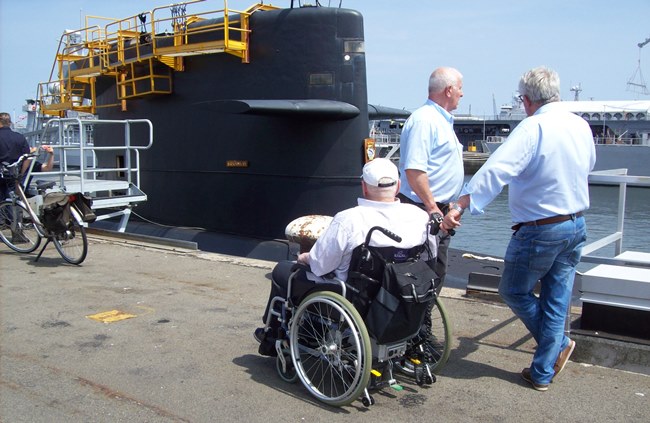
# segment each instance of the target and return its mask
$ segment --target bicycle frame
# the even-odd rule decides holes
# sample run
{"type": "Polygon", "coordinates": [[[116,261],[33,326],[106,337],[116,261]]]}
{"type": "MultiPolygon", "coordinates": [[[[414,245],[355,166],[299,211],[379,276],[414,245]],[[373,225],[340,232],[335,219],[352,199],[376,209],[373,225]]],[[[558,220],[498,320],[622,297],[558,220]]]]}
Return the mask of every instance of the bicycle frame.
{"type": "MultiPolygon", "coordinates": [[[[23,217],[27,217],[25,213],[29,215],[31,226],[38,238],[33,244],[33,248],[29,247],[22,249],[16,246],[13,241],[9,244],[4,232],[1,239],[17,252],[30,253],[40,244],[40,239],[44,238],[48,240],[36,258],[37,262],[47,246],[52,240],[57,250],[66,261],[73,264],[79,264],[85,259],[87,252],[87,242],[82,215],[74,201],[73,194],[63,193],[70,209],[70,217],[64,229],[60,230],[48,228],[44,223],[43,217],[46,209],[35,210],[27,196],[21,182],[20,165],[27,159],[35,156],[31,154],[25,154],[12,164],[4,164],[3,171],[8,173],[14,183],[14,187],[8,199],[1,203],[10,210],[5,215],[5,219],[10,215],[11,234],[20,233],[23,217]],[[76,243],[69,242],[76,237],[76,233],[82,243],[80,248],[76,243]],[[74,227],[80,228],[76,231],[74,227]]],[[[36,196],[43,196],[44,190],[52,185],[38,187],[36,196]]]]}

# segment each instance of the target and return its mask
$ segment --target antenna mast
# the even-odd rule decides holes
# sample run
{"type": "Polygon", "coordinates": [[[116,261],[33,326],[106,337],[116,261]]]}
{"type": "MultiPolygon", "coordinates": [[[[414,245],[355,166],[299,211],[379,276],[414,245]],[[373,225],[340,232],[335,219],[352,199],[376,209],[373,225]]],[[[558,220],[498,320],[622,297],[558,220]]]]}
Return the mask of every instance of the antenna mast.
{"type": "Polygon", "coordinates": [[[574,96],[574,101],[579,101],[579,95],[582,90],[581,85],[581,83],[579,83],[579,84],[570,88],[570,91],[572,91],[575,93],[574,96]]]}

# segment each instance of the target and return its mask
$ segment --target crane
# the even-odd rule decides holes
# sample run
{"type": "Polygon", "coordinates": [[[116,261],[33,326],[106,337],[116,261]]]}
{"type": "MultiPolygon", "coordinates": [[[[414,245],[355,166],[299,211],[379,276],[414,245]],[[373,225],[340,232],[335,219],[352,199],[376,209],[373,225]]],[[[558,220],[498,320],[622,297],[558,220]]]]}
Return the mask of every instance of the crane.
{"type": "Polygon", "coordinates": [[[642,74],[641,67],[641,52],[642,48],[650,42],[650,38],[646,38],[646,40],[637,44],[639,51],[638,65],[632,76],[630,78],[627,83],[627,90],[639,93],[645,95],[650,95],[642,74]]]}

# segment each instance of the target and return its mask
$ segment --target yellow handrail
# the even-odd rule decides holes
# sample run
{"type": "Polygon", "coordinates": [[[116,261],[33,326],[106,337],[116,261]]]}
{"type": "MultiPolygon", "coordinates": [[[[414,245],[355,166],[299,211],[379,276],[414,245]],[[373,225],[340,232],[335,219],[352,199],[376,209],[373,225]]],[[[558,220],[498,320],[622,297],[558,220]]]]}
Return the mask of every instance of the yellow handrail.
{"type": "MultiPolygon", "coordinates": [[[[256,4],[243,11],[229,9],[227,0],[222,9],[185,15],[185,6],[206,0],[194,0],[181,3],[158,7],[150,11],[122,19],[115,19],[92,16],[86,16],[86,28],[64,33],[61,37],[48,82],[38,84],[38,96],[44,113],[61,115],[66,108],[94,111],[95,95],[95,77],[103,75],[115,75],[119,93],[120,86],[135,81],[133,63],[148,64],[151,73],[150,78],[166,77],[160,74],[155,75],[150,61],[154,59],[177,71],[183,70],[182,57],[197,54],[224,52],[240,57],[244,63],[248,63],[249,16],[256,11],[278,9],[271,5],[256,4]],[[84,92],[90,92],[92,108],[82,104],[84,92]],[[110,21],[102,27],[89,24],[92,19],[110,21]],[[159,17],[163,11],[168,11],[171,17],[159,17]],[[58,76],[53,76],[58,64],[58,76]],[[164,27],[169,25],[171,33],[164,27]]],[[[151,93],[172,92],[152,90],[133,94],[128,97],[151,93]]]]}

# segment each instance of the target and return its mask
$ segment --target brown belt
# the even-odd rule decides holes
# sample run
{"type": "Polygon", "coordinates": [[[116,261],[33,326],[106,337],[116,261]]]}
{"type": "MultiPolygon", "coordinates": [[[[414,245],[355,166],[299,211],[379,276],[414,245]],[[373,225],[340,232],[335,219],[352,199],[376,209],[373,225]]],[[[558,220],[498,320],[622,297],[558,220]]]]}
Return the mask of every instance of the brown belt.
{"type": "Polygon", "coordinates": [[[583,212],[578,212],[578,213],[567,215],[559,215],[534,221],[517,223],[516,225],[512,226],[512,230],[517,231],[523,226],[538,226],[556,223],[563,222],[568,220],[572,220],[583,216],[583,212]]]}

